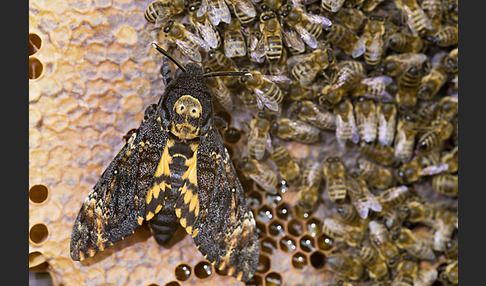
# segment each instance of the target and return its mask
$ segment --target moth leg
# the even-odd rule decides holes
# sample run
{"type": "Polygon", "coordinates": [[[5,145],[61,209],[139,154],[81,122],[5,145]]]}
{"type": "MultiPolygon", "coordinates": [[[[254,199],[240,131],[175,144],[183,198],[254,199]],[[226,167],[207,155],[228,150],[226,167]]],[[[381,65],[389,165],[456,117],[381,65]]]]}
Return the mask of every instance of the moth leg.
{"type": "MultiPolygon", "coordinates": [[[[164,56],[163,59],[162,63],[163,63],[160,69],[160,73],[161,73],[164,84],[166,86],[171,82],[173,78],[171,72],[172,72],[171,67],[169,63],[169,59],[168,58],[164,56]]],[[[168,51],[168,53],[171,53],[173,48],[171,47],[173,46],[169,46],[168,51]]]]}

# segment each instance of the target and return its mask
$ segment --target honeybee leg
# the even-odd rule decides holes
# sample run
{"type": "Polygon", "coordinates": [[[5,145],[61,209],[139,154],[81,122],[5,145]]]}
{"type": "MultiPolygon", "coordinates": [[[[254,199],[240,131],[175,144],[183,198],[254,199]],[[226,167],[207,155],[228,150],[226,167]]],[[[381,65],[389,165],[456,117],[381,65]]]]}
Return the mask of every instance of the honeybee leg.
{"type": "Polygon", "coordinates": [[[163,57],[163,63],[160,69],[160,72],[162,76],[162,79],[165,85],[166,87],[173,78],[171,74],[171,68],[169,64],[169,60],[167,57],[163,57]]]}

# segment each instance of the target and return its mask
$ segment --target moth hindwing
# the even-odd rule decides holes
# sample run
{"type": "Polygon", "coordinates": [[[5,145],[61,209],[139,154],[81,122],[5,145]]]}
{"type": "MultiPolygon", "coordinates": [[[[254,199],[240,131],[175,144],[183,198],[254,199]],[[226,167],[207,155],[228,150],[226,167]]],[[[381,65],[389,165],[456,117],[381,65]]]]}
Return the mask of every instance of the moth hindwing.
{"type": "Polygon", "coordinates": [[[159,102],[148,107],[140,126],[126,137],[126,143],[108,166],[84,202],[74,224],[71,238],[70,253],[73,260],[81,260],[94,255],[134,232],[146,220],[158,244],[166,244],[180,224],[192,237],[199,251],[220,270],[242,281],[252,279],[258,263],[259,249],[253,214],[247,204],[244,192],[213,119],[212,94],[206,85],[202,68],[196,64],[185,64],[184,72],[169,82],[159,102]]]}

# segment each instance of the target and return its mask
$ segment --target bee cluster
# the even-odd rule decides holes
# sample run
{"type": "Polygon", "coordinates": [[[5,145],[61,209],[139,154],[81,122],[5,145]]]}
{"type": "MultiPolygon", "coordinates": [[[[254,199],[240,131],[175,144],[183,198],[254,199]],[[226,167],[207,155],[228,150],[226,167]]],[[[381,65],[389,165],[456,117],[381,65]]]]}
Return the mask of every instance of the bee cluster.
{"type": "Polygon", "coordinates": [[[292,264],[297,270],[310,263],[314,270],[331,270],[330,284],[389,285],[450,285],[457,284],[458,108],[458,0],[397,0],[393,1],[357,0],[288,1],[284,0],[240,1],[225,0],[154,1],[146,10],[145,19],[154,24],[155,38],[193,61],[201,63],[207,71],[249,71],[248,76],[213,78],[208,82],[216,97],[216,109],[223,120],[220,130],[241,176],[256,184],[248,196],[257,218],[262,242],[261,266],[254,279],[246,284],[273,284],[262,278],[270,269],[265,244],[291,254],[300,240],[300,248],[292,257],[292,264]],[[311,221],[319,227],[313,234],[295,230],[294,224],[302,224],[297,216],[289,223],[277,215],[282,207],[287,211],[304,212],[312,215],[311,221]],[[282,203],[266,204],[261,198],[277,196],[282,203]],[[316,253],[304,255],[306,239],[316,253]],[[325,239],[332,244],[327,248],[314,247],[325,239]]]}

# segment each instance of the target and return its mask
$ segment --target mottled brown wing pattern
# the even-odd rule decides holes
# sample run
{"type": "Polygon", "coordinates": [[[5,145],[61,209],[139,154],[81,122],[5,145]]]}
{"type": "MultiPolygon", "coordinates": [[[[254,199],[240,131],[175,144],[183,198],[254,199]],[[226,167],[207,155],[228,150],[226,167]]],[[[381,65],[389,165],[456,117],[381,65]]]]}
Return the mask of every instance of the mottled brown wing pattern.
{"type": "Polygon", "coordinates": [[[70,245],[70,255],[73,260],[78,261],[93,256],[100,251],[134,232],[141,224],[145,216],[145,205],[147,192],[152,184],[155,172],[161,157],[167,137],[166,132],[162,130],[160,120],[156,115],[155,108],[151,105],[146,111],[145,117],[137,131],[133,132],[125,144],[103,173],[83,204],[74,224],[70,245]]]}
{"type": "Polygon", "coordinates": [[[236,173],[225,148],[221,136],[213,125],[207,135],[203,136],[198,147],[197,154],[191,166],[196,166],[192,174],[189,167],[187,178],[182,188],[181,195],[175,204],[176,214],[180,219],[181,224],[193,238],[200,252],[220,270],[242,281],[247,281],[253,276],[258,263],[259,251],[258,239],[256,234],[253,214],[246,203],[244,191],[237,177],[236,173]]]}

